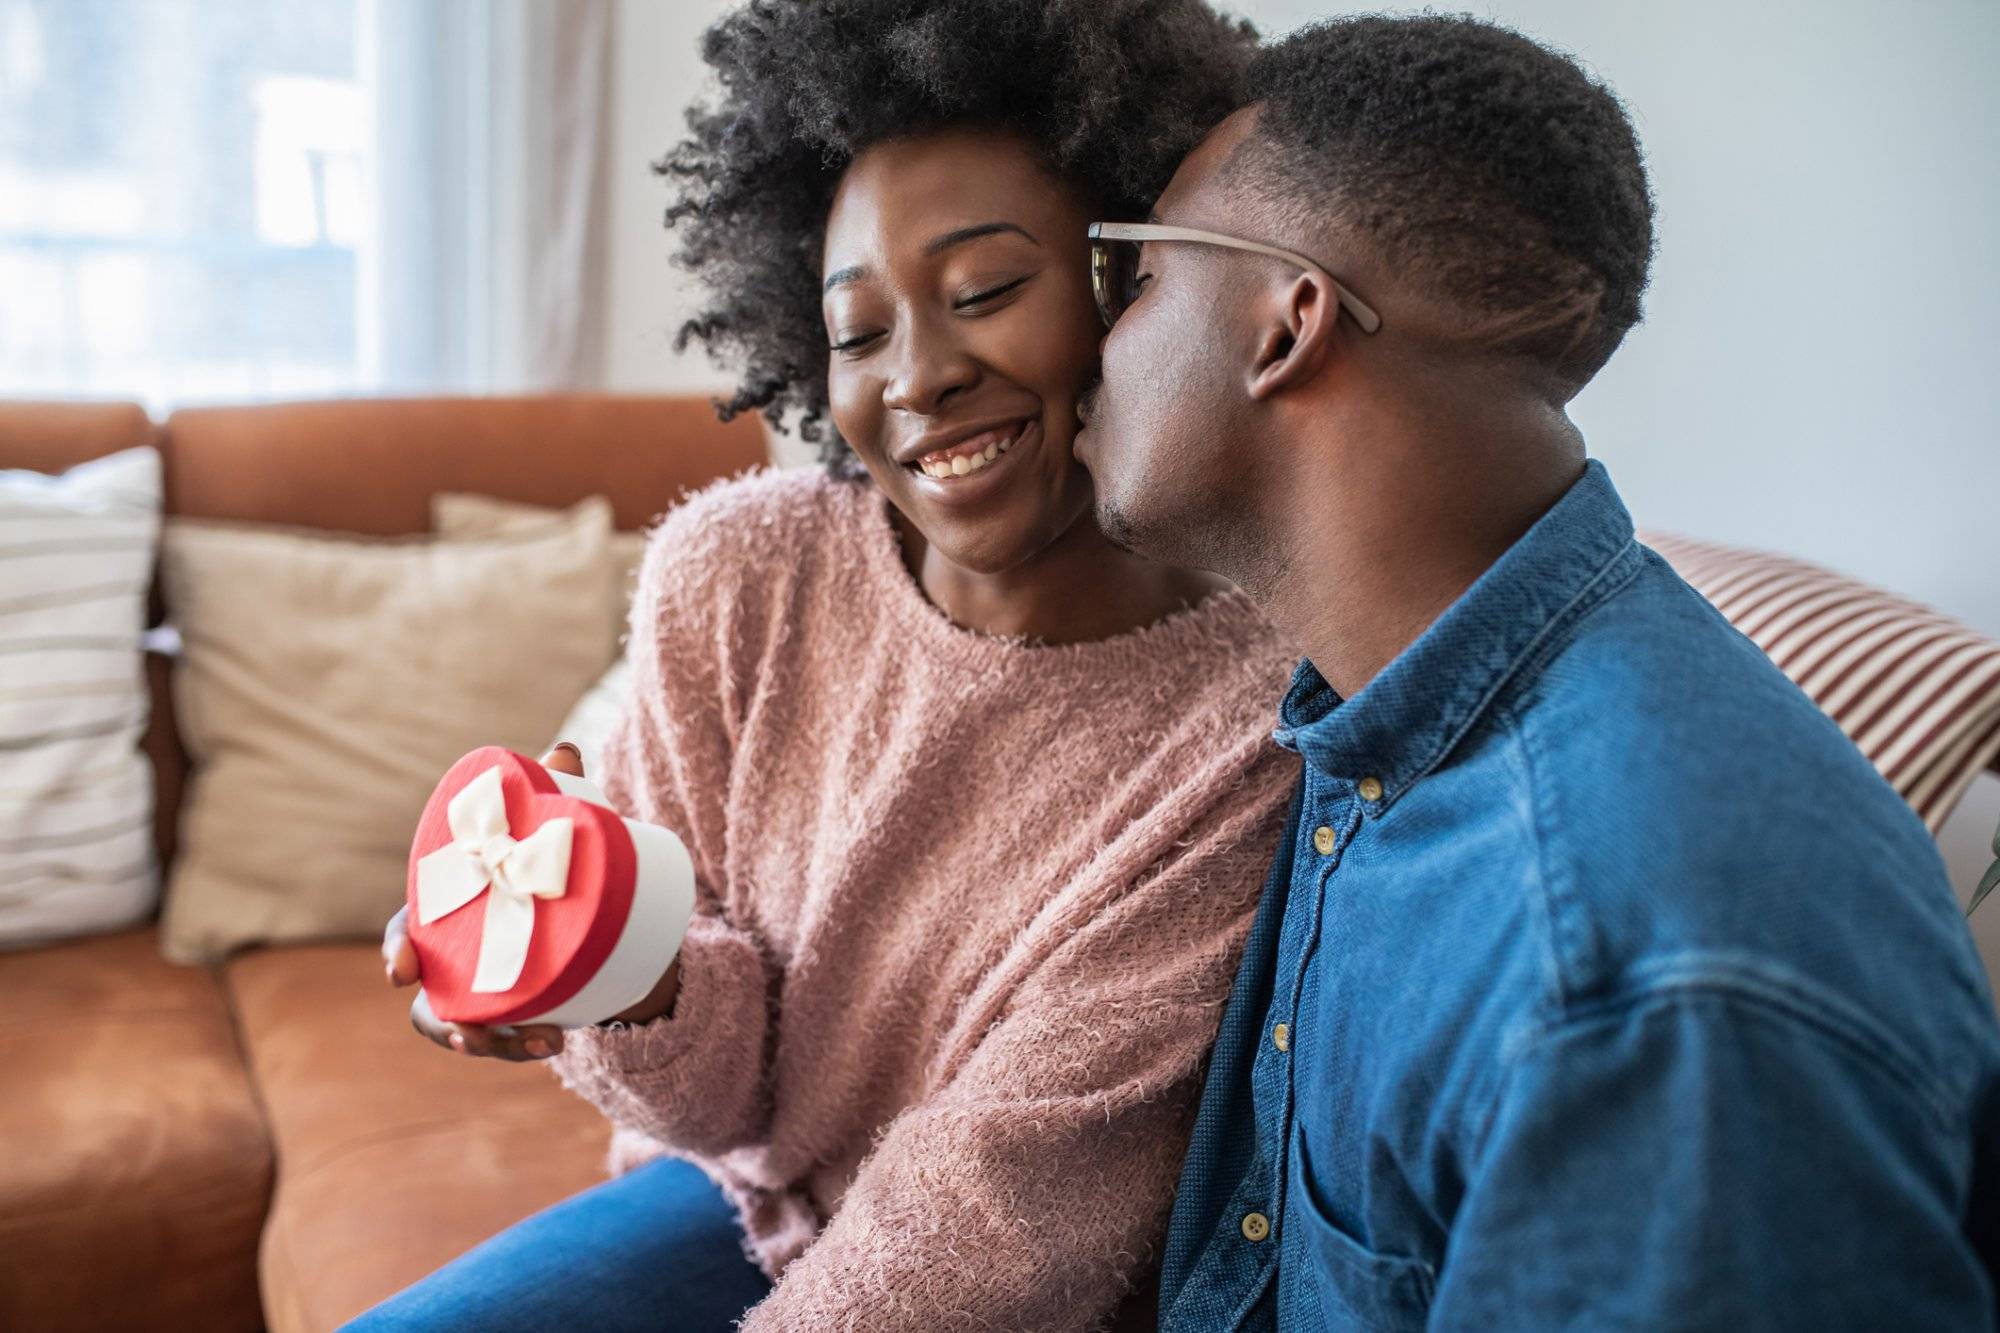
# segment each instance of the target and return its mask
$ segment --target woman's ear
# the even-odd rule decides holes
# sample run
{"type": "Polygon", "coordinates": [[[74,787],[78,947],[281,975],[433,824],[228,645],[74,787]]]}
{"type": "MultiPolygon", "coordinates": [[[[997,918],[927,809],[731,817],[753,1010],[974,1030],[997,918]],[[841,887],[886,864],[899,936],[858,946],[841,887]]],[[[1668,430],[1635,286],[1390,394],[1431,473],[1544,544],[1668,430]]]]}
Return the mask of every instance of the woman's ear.
{"type": "Polygon", "coordinates": [[[1273,290],[1259,330],[1248,388],[1252,398],[1261,400],[1302,385],[1317,375],[1329,358],[1339,307],[1333,287],[1319,273],[1301,272],[1291,281],[1273,290]]]}

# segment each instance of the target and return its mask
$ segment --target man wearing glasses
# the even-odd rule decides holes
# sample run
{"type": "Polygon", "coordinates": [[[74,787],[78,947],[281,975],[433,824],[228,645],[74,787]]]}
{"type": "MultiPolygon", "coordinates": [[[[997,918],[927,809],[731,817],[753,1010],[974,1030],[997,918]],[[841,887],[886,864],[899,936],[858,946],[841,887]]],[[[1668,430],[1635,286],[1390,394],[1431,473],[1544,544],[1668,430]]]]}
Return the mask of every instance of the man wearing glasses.
{"type": "Polygon", "coordinates": [[[1308,29],[1266,51],[1254,75],[1257,98],[1190,155],[1148,222],[1095,228],[1095,279],[1110,331],[1079,454],[1094,474],[1103,529],[1150,556],[1220,572],[1247,588],[1305,649],[1275,734],[1304,758],[1302,783],[1219,1039],[1163,1260],[1165,1329],[1992,1328],[2000,1209],[2000,1037],[1982,970],[1929,836],[1848,741],[1633,534],[1631,519],[1564,409],[1635,324],[1652,250],[1652,203],[1636,139],[1618,101],[1567,59],[1483,22],[1429,18],[1346,20],[1308,29]]]}

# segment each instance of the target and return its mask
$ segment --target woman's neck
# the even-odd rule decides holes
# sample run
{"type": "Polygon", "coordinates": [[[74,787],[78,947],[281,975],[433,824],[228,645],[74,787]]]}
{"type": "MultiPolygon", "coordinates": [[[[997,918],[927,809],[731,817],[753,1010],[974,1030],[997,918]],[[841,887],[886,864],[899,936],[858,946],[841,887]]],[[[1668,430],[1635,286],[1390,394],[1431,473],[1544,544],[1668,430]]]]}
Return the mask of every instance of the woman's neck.
{"type": "Polygon", "coordinates": [[[1099,641],[1145,627],[1232,585],[1216,575],[1161,565],[1113,545],[1101,533],[1088,510],[1050,545],[1020,565],[999,573],[983,573],[957,565],[932,548],[914,524],[892,507],[891,512],[901,538],[905,561],[927,598],[960,626],[982,633],[1059,644],[1099,641]]]}

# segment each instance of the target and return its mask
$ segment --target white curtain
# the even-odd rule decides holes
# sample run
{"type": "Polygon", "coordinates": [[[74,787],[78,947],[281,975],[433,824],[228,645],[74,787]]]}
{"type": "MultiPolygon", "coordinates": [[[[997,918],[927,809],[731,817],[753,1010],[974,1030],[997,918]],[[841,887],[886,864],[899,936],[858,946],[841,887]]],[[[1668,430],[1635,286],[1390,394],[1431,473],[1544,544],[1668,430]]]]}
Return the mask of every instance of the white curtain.
{"type": "Polygon", "coordinates": [[[519,274],[524,290],[520,318],[507,325],[520,335],[503,364],[510,380],[535,387],[596,386],[606,377],[605,296],[610,244],[608,170],[611,144],[613,0],[552,0],[525,6],[526,51],[519,103],[526,111],[520,141],[524,149],[511,159],[521,167],[524,188],[519,213],[524,243],[510,271],[519,274]]]}
{"type": "Polygon", "coordinates": [[[606,244],[605,195],[613,14],[612,0],[424,0],[365,0],[364,19],[378,92],[376,127],[378,265],[363,284],[376,382],[385,387],[438,385],[519,390],[597,387],[603,380],[602,300],[606,244]]]}

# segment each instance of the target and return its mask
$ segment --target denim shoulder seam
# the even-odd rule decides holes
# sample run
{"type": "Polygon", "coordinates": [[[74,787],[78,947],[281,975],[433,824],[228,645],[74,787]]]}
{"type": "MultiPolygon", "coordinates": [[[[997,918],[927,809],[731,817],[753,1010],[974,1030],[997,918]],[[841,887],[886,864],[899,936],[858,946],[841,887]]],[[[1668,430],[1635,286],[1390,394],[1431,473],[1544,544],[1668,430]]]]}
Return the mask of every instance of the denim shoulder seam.
{"type": "Polygon", "coordinates": [[[1704,997],[1743,1006],[1840,1046],[1894,1085],[1908,1090],[1943,1133],[1959,1134],[1964,1128],[1955,1097],[1919,1056],[1872,1015],[1843,996],[1782,965],[1754,955],[1716,951],[1691,951],[1642,963],[1628,970],[1616,992],[1564,1007],[1561,1013],[1515,1032],[1499,1054],[1504,1069],[1510,1072],[1539,1048],[1589,1028],[1626,1021],[1648,1011],[1704,997]]]}
{"type": "Polygon", "coordinates": [[[1532,814],[1530,829],[1535,848],[1541,912],[1548,932],[1546,946],[1553,995],[1538,996],[1536,1013],[1546,1013],[1551,1001],[1558,1013],[1581,988],[1576,973],[1588,973],[1588,939],[1578,933],[1578,900],[1568,860],[1553,853],[1554,831],[1564,827],[1560,811],[1550,808],[1558,790],[1554,782],[1538,780],[1533,730],[1520,703],[1539,685],[1546,664],[1568,647],[1591,617],[1634,581],[1645,567],[1648,550],[1635,537],[1627,541],[1534,644],[1519,670],[1493,701],[1493,716],[1517,747],[1528,786],[1527,801],[1532,814]]]}
{"type": "Polygon", "coordinates": [[[1505,707],[1495,711],[1494,719],[1514,781],[1521,784],[1529,811],[1525,832],[1531,852],[1529,869],[1533,880],[1528,892],[1530,916],[1537,928],[1536,950],[1542,962],[1540,985],[1531,1002],[1529,1026],[1537,1026],[1548,1016],[1560,1013],[1563,1000],[1569,992],[1557,936],[1558,926],[1553,899],[1561,893],[1553,889],[1544,825],[1546,814],[1537,793],[1533,757],[1529,754],[1520,721],[1505,707]]]}
{"type": "Polygon", "coordinates": [[[1575,951],[1583,945],[1571,938],[1579,912],[1568,859],[1552,855],[1553,830],[1561,828],[1560,812],[1550,807],[1555,794],[1555,783],[1539,780],[1534,746],[1528,727],[1511,702],[1495,709],[1495,720],[1502,726],[1526,786],[1525,802],[1530,813],[1527,827],[1533,850],[1535,882],[1534,906],[1544,929],[1542,948],[1546,972],[1542,991],[1535,996],[1529,1018],[1529,1028],[1558,1018],[1579,988],[1572,974],[1576,967],[1575,951]]]}

